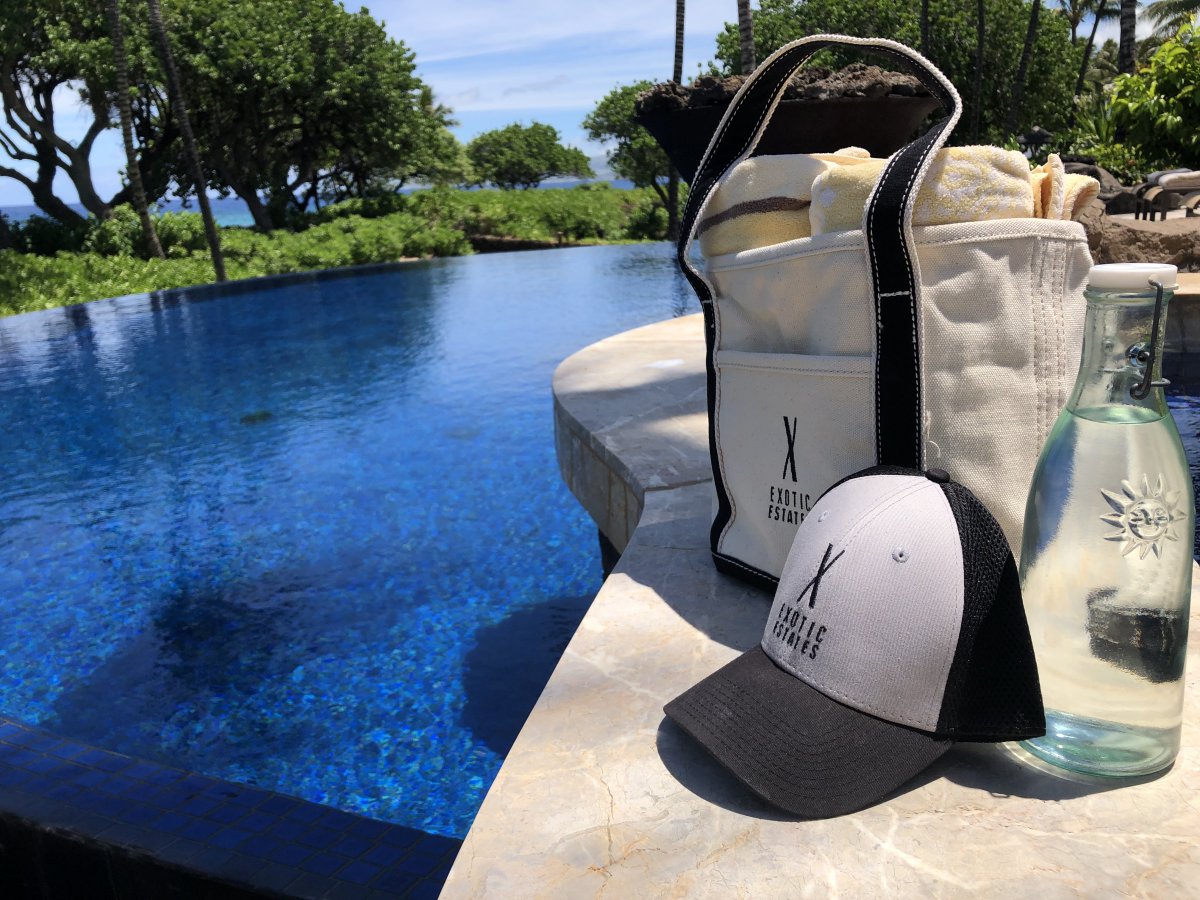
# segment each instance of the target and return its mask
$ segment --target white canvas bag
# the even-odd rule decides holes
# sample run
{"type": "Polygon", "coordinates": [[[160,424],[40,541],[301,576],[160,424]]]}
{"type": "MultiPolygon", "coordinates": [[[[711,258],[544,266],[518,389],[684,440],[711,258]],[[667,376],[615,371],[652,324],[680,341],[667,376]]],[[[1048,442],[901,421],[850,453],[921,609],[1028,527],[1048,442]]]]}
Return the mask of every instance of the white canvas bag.
{"type": "Polygon", "coordinates": [[[710,446],[716,497],[710,543],[718,568],[770,588],[776,583],[800,521],[817,498],[840,479],[871,464],[943,469],[981,498],[1000,523],[1015,553],[1019,553],[1025,498],[1039,451],[1072,387],[1078,363],[1085,305],[1080,295],[1091,261],[1083,228],[1076,222],[1030,218],[912,227],[912,204],[935,152],[945,143],[960,115],[960,97],[942,73],[913,50],[892,41],[822,35],[790,43],[766,60],[735,95],[696,173],[682,223],[678,262],[700,298],[706,331],[710,446]],[[700,213],[722,179],[753,151],[791,75],[813,52],[835,45],[855,45],[884,56],[919,77],[950,115],[891,157],[865,207],[862,229],[829,233],[707,259],[700,267],[691,252],[700,213]]]}

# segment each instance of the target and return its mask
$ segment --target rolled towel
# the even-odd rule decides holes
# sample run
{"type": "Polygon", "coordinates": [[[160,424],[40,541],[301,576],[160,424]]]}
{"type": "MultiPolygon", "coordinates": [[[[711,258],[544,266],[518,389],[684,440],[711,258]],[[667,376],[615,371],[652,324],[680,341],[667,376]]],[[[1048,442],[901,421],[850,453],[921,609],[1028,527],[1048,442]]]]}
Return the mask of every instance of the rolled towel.
{"type": "MultiPolygon", "coordinates": [[[[936,154],[916,199],[913,212],[913,225],[933,225],[990,219],[1031,217],[1035,211],[1028,162],[1019,152],[986,146],[944,148],[936,154]]],[[[813,200],[810,215],[813,235],[860,227],[866,202],[887,161],[872,159],[859,164],[831,168],[817,176],[812,185],[813,200]]]]}
{"type": "Polygon", "coordinates": [[[705,256],[712,257],[810,236],[809,212],[812,181],[832,164],[807,153],[753,157],[740,162],[720,184],[704,208],[698,230],[701,249],[705,256]]]}
{"type": "Polygon", "coordinates": [[[1051,153],[1044,164],[1034,168],[1031,174],[1033,181],[1034,208],[1033,215],[1038,218],[1057,219],[1064,219],[1065,201],[1065,170],[1059,155],[1051,153]]]}
{"type": "Polygon", "coordinates": [[[1078,219],[1091,201],[1099,196],[1100,186],[1096,178],[1079,174],[1066,173],[1064,177],[1064,205],[1062,218],[1069,220],[1078,219]]]}

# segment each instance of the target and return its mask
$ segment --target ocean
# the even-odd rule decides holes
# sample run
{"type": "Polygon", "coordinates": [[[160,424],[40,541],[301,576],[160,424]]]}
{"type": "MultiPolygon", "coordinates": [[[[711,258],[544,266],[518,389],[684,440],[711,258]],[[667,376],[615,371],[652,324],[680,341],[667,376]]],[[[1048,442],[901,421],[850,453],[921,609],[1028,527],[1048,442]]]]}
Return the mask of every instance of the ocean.
{"type": "MultiPolygon", "coordinates": [[[[210,201],[217,223],[222,226],[253,226],[253,221],[250,213],[243,200],[237,197],[219,198],[213,197],[210,201]]],[[[0,212],[12,222],[21,222],[33,215],[42,214],[36,205],[12,205],[0,205],[0,212]]],[[[200,211],[194,198],[189,199],[186,206],[177,197],[158,202],[157,207],[160,212],[200,211]]],[[[558,179],[542,183],[540,189],[552,189],[573,187],[588,182],[568,179],[558,179]]],[[[625,180],[612,180],[607,182],[616,189],[632,189],[633,183],[625,180]]],[[[86,216],[86,210],[79,204],[69,204],[71,208],[86,216]]],[[[421,188],[404,188],[401,193],[408,193],[421,188]]]]}

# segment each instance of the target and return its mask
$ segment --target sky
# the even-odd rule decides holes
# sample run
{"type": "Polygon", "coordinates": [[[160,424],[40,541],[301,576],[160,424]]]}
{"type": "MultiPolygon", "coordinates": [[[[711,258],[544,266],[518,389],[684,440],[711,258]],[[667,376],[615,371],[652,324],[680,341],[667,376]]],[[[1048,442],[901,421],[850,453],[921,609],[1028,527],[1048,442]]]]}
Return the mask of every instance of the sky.
{"type": "MultiPolygon", "coordinates": [[[[411,0],[350,0],[344,4],[353,9],[363,6],[386,25],[387,31],[415,52],[418,75],[433,88],[437,101],[450,107],[458,124],[453,130],[464,143],[481,132],[511,124],[541,122],[555,126],[566,144],[583,149],[600,172],[605,148],[587,141],[582,120],[613,87],[642,79],[668,80],[673,62],[675,4],[669,0],[603,0],[585,5],[561,0],[456,0],[446,3],[411,0]]],[[[688,0],[685,30],[684,78],[689,81],[715,54],[715,38],[725,22],[736,20],[735,0],[688,0]]],[[[92,157],[94,180],[101,196],[111,196],[120,186],[124,157],[115,127],[98,139],[92,157]]],[[[60,129],[68,139],[81,137],[89,122],[65,90],[56,99],[60,129]]],[[[31,203],[27,190],[13,179],[0,178],[0,208],[31,203]]],[[[57,195],[71,202],[77,199],[69,181],[60,175],[55,184],[57,195]]],[[[1116,36],[1116,23],[1105,23],[1099,37],[1116,36]]]]}

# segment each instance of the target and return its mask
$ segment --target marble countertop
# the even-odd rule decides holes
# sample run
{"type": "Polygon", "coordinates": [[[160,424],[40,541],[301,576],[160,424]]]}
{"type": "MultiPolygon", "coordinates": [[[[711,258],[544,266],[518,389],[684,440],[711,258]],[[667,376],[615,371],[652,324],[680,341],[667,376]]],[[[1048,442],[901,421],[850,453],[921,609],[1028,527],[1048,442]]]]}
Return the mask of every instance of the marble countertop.
{"type": "Polygon", "coordinates": [[[1163,775],[1125,783],[1053,773],[1016,747],[961,744],[885,801],[852,815],[820,821],[797,821],[757,800],[662,715],[663,704],[759,640],[771,597],[716,573],[706,549],[711,500],[703,401],[703,339],[698,315],[612,337],[566,360],[555,377],[559,455],[566,479],[603,529],[620,517],[628,527],[621,560],[598,594],[509,754],[460,852],[441,896],[578,898],[876,896],[1200,897],[1200,640],[1191,641],[1183,748],[1175,765],[1163,775]]]}

